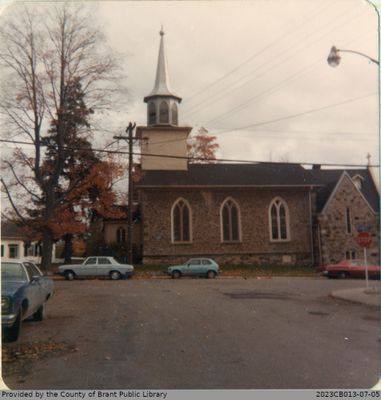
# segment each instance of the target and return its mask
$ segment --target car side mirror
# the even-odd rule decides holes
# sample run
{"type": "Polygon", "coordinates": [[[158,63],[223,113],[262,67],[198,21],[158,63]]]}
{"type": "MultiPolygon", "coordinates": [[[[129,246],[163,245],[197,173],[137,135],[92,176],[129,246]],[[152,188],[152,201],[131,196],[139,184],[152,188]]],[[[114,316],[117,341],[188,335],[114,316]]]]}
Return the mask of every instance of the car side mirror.
{"type": "Polygon", "coordinates": [[[40,278],[40,276],[38,275],[33,275],[31,279],[32,282],[35,282],[39,280],[40,278]]]}

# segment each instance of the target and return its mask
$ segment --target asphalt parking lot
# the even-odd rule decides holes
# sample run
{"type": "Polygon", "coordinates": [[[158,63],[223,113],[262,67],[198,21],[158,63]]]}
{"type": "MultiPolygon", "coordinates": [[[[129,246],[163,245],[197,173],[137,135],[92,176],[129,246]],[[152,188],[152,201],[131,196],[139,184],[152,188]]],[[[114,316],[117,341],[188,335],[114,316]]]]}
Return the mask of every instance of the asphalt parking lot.
{"type": "MultiPolygon", "coordinates": [[[[13,389],[165,389],[354,388],[370,388],[376,383],[381,370],[380,345],[380,315],[377,309],[333,299],[328,295],[335,289],[363,286],[363,282],[354,280],[328,280],[321,278],[293,278],[233,279],[159,279],[111,281],[105,280],[55,281],[55,295],[47,306],[47,319],[41,323],[25,322],[21,338],[17,346],[35,346],[42,353],[23,357],[16,363],[3,365],[5,383],[13,389]],[[56,352],[48,349],[62,349],[56,352]]],[[[12,350],[16,345],[3,343],[3,349],[12,350]]]]}

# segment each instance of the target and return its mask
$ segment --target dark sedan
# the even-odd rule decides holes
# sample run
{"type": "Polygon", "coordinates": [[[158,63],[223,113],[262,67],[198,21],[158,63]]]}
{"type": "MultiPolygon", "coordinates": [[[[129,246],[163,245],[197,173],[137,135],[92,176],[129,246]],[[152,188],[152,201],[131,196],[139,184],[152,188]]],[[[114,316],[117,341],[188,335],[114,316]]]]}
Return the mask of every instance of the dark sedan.
{"type": "Polygon", "coordinates": [[[21,330],[21,325],[23,320],[31,317],[36,321],[40,321],[44,319],[46,302],[53,295],[53,281],[42,274],[35,264],[27,261],[11,261],[13,262],[2,261],[1,266],[2,321],[3,338],[8,341],[14,341],[18,340],[21,330]]]}

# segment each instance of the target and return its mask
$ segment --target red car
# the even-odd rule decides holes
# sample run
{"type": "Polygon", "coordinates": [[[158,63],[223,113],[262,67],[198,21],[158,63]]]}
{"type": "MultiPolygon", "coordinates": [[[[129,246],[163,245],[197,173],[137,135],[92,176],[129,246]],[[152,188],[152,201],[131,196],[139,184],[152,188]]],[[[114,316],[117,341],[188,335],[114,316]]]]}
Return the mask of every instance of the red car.
{"type": "MultiPolygon", "coordinates": [[[[364,278],[366,270],[364,260],[358,259],[360,260],[343,260],[336,264],[332,264],[324,267],[323,275],[327,276],[329,278],[338,278],[359,277],[364,278]]],[[[368,273],[368,277],[378,279],[380,278],[380,266],[372,265],[367,265],[368,273]]]]}

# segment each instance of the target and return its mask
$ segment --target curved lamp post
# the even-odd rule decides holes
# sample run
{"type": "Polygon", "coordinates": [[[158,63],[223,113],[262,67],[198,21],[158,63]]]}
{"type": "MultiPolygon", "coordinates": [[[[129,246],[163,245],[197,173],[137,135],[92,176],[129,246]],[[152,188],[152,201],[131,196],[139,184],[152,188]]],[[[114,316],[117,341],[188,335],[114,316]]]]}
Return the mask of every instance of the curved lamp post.
{"type": "Polygon", "coordinates": [[[348,50],[338,49],[334,46],[333,45],[328,56],[327,60],[328,64],[332,67],[335,67],[339,65],[341,58],[342,57],[338,54],[341,52],[345,52],[357,54],[366,58],[370,61],[380,66],[380,62],[378,60],[374,59],[363,53],[356,51],[352,50],[348,50]]]}
{"type": "MultiPolygon", "coordinates": [[[[378,126],[379,132],[379,139],[381,136],[381,72],[380,61],[370,57],[363,53],[357,51],[349,50],[338,49],[333,45],[327,59],[328,64],[332,67],[335,67],[339,65],[341,58],[339,54],[341,52],[347,52],[357,54],[366,58],[370,61],[378,65],[378,93],[379,111],[378,116],[379,122],[378,126]]],[[[378,5],[374,4],[380,0],[366,0],[375,10],[377,15],[378,29],[378,56],[380,59],[381,53],[380,47],[381,37],[380,14],[377,6],[378,5]]],[[[366,269],[366,282],[367,290],[369,287],[367,265],[367,258],[366,247],[364,247],[364,258],[366,269]]],[[[379,157],[380,155],[380,147],[379,149],[379,157]]]]}

